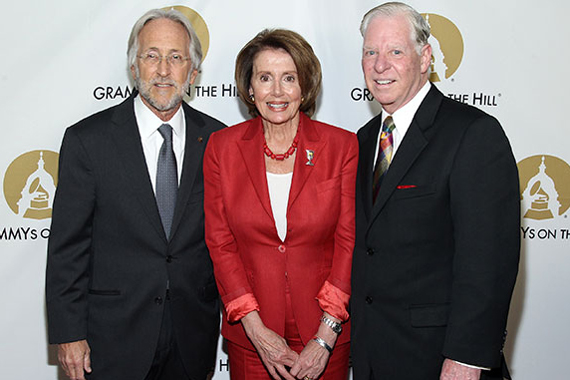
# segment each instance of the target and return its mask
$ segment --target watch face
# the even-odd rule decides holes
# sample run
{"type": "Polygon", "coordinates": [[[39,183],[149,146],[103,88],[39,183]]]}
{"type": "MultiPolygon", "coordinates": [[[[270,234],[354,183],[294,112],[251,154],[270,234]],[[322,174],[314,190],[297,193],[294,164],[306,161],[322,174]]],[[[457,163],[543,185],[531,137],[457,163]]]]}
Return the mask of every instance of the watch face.
{"type": "Polygon", "coordinates": [[[323,316],[321,320],[335,332],[336,334],[340,334],[340,333],[342,330],[342,325],[339,323],[333,321],[323,316]]]}

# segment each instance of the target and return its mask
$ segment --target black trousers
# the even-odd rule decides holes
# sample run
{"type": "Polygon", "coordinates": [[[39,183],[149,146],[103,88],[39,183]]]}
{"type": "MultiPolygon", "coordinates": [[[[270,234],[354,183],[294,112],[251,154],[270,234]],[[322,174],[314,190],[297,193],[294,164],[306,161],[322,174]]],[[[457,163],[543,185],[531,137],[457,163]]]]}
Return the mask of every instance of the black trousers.
{"type": "Polygon", "coordinates": [[[184,369],[174,335],[173,322],[172,322],[170,301],[167,295],[164,309],[163,318],[158,342],[154,358],[149,372],[144,380],[190,380],[184,369]]]}

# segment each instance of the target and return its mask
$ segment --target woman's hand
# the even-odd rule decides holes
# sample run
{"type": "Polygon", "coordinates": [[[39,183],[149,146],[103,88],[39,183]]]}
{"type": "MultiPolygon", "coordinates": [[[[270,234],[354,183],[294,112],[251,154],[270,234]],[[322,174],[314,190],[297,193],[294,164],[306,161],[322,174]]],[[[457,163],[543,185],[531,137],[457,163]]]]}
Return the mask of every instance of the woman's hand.
{"type": "MultiPolygon", "coordinates": [[[[312,339],[310,340],[300,354],[298,359],[291,369],[290,373],[298,379],[315,379],[319,377],[324,370],[328,362],[330,355],[327,349],[323,347],[312,339]]],[[[324,340],[330,347],[334,347],[337,338],[337,334],[333,332],[331,328],[322,322],[321,321],[316,336],[324,340]]],[[[339,320],[325,313],[325,316],[337,322],[341,322],[339,320]]]]}
{"type": "Polygon", "coordinates": [[[252,311],[240,320],[248,337],[252,342],[268,371],[275,380],[280,380],[283,378],[287,380],[296,380],[287,370],[284,366],[292,367],[298,360],[299,355],[288,346],[285,339],[264,325],[257,311],[252,311]]]}

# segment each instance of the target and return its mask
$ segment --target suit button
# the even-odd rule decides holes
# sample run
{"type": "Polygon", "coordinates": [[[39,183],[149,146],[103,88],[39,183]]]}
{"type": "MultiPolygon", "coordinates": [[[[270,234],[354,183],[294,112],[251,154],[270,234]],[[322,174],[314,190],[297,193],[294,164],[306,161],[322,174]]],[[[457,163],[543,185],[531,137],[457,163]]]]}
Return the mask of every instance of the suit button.
{"type": "Polygon", "coordinates": [[[155,304],[160,305],[164,302],[163,301],[162,297],[158,296],[160,297],[156,297],[154,300],[155,304]]]}
{"type": "Polygon", "coordinates": [[[166,259],[167,263],[171,263],[173,258],[172,255],[168,255],[166,259]]]}
{"type": "Polygon", "coordinates": [[[372,297],[368,296],[365,298],[365,300],[367,304],[372,304],[373,300],[372,297]]]}
{"type": "Polygon", "coordinates": [[[370,248],[367,250],[367,254],[370,256],[374,255],[375,252],[374,249],[370,248]]]}
{"type": "Polygon", "coordinates": [[[284,245],[280,245],[278,248],[278,251],[282,253],[285,253],[286,251],[286,247],[284,245]]]}

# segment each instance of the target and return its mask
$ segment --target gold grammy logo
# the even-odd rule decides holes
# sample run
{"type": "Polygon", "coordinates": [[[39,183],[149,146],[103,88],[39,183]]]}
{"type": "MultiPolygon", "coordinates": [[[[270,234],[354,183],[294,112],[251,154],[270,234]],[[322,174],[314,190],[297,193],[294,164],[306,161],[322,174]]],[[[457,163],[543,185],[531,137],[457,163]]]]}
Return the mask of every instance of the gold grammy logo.
{"type": "Polygon", "coordinates": [[[209,49],[209,31],[207,25],[202,17],[194,10],[185,6],[170,6],[162,8],[165,10],[174,9],[180,12],[186,16],[192,25],[200,41],[202,49],[203,55],[202,61],[204,61],[209,49]]]}
{"type": "Polygon", "coordinates": [[[58,160],[59,155],[54,152],[46,150],[37,150],[22,154],[13,161],[7,169],[4,178],[4,195],[10,209],[16,214],[23,218],[34,219],[46,219],[51,217],[53,201],[57,184],[58,160]]]}
{"type": "Polygon", "coordinates": [[[463,57],[464,47],[462,35],[456,25],[446,18],[436,14],[425,13],[421,15],[426,19],[431,29],[431,35],[428,41],[432,48],[432,58],[430,82],[438,82],[451,77],[456,72],[460,65],[463,57]]]}
{"type": "Polygon", "coordinates": [[[518,163],[521,190],[522,212],[523,218],[538,220],[554,219],[564,214],[570,206],[570,166],[564,161],[556,157],[547,155],[537,155],[525,159],[518,163]]]}

